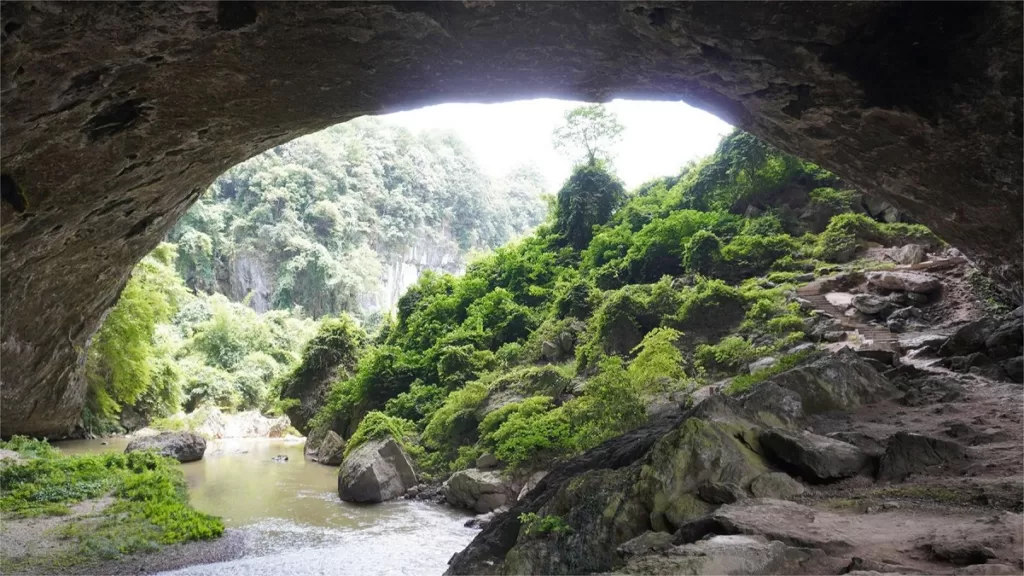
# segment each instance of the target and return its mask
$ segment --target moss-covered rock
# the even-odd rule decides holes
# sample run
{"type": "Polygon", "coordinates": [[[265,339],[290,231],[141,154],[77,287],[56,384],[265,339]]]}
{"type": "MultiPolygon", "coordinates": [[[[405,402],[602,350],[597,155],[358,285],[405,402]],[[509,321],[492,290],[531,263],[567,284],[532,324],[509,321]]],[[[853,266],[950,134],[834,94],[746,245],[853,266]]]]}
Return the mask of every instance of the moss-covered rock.
{"type": "Polygon", "coordinates": [[[711,512],[712,506],[699,498],[698,490],[703,484],[712,482],[729,483],[742,487],[748,486],[752,480],[768,470],[761,456],[744,441],[744,431],[749,431],[752,425],[736,420],[732,422],[714,421],[691,417],[680,426],[657,442],[648,455],[641,469],[637,488],[639,495],[650,515],[650,524],[655,530],[672,531],[689,521],[711,512]]]}

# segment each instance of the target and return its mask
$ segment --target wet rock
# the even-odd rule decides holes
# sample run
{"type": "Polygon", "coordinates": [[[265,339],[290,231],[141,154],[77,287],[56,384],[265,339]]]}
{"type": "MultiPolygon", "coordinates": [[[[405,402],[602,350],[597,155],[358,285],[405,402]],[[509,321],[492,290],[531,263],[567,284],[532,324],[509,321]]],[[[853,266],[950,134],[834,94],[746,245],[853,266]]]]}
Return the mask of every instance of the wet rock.
{"type": "Polygon", "coordinates": [[[769,472],[758,477],[753,480],[750,486],[750,490],[755,498],[771,498],[785,500],[801,495],[806,491],[803,485],[795,480],[787,474],[779,472],[769,472]]]}
{"type": "Polygon", "coordinates": [[[939,349],[938,354],[945,357],[952,356],[961,356],[980,351],[984,348],[986,339],[991,335],[995,328],[995,322],[990,318],[984,318],[966,324],[957,329],[939,349]]]}
{"type": "Polygon", "coordinates": [[[479,514],[464,523],[465,527],[482,529],[486,527],[497,515],[508,511],[508,506],[503,506],[495,510],[483,514],[479,514]]]}
{"type": "Polygon", "coordinates": [[[958,464],[966,459],[966,452],[959,443],[923,435],[906,432],[898,432],[887,441],[886,450],[880,461],[878,477],[879,481],[901,481],[913,474],[919,474],[935,469],[958,464]]]}
{"type": "Polygon", "coordinates": [[[304,452],[306,455],[315,456],[318,452],[320,446],[327,434],[328,430],[324,428],[320,428],[312,430],[307,434],[304,446],[304,452]]]}
{"type": "Polygon", "coordinates": [[[284,463],[289,461],[289,457],[285,455],[278,455],[271,458],[271,461],[280,463],[284,463]]]}
{"type": "Polygon", "coordinates": [[[851,303],[853,307],[864,314],[873,315],[879,314],[893,306],[891,302],[885,298],[871,294],[858,294],[853,296],[851,303]]]}
{"type": "Polygon", "coordinates": [[[751,363],[748,366],[748,371],[752,374],[771,367],[777,362],[776,358],[768,356],[751,363]]]}
{"type": "Polygon", "coordinates": [[[763,434],[759,440],[769,455],[793,468],[803,478],[812,482],[821,482],[849,477],[855,475],[870,465],[870,458],[856,446],[837,440],[807,432],[791,433],[778,430],[770,430],[763,434]]]}
{"type": "Polygon", "coordinates": [[[894,255],[894,259],[898,264],[909,265],[917,264],[926,260],[927,256],[926,248],[918,244],[908,244],[898,249],[894,255]]]}
{"type": "Polygon", "coordinates": [[[407,489],[417,484],[416,474],[409,458],[393,438],[382,440],[373,440],[356,447],[344,460],[339,471],[338,482],[339,497],[344,501],[373,503],[387,501],[398,497],[405,493],[407,489]]]}
{"type": "Polygon", "coordinates": [[[333,431],[328,431],[317,452],[317,458],[318,462],[325,465],[336,466],[340,465],[344,458],[344,454],[346,443],[338,434],[333,431]]]}
{"type": "Polygon", "coordinates": [[[517,501],[522,499],[532,490],[536,488],[539,483],[548,473],[547,471],[539,471],[533,473],[524,483],[517,497],[517,501]]]}
{"type": "Polygon", "coordinates": [[[736,484],[720,482],[708,482],[698,487],[698,495],[700,499],[711,504],[729,504],[746,497],[745,491],[736,484]]]}
{"type": "Polygon", "coordinates": [[[155,451],[161,455],[176,459],[180,462],[188,462],[200,460],[203,456],[207,446],[206,440],[197,434],[190,432],[164,432],[157,435],[138,437],[132,440],[125,449],[125,453],[148,450],[155,451]]]}
{"type": "Polygon", "coordinates": [[[497,458],[493,454],[485,453],[476,459],[475,464],[476,468],[483,470],[497,467],[499,462],[497,458]]]}
{"type": "Polygon", "coordinates": [[[456,472],[448,481],[446,487],[446,498],[449,504],[467,509],[474,510],[478,513],[486,513],[496,509],[511,501],[510,487],[497,471],[486,471],[475,469],[469,469],[456,472]]]}
{"type": "Polygon", "coordinates": [[[871,284],[887,290],[899,290],[911,293],[917,293],[928,294],[936,291],[942,286],[938,279],[930,275],[913,272],[889,271],[875,271],[866,273],[867,281],[871,284]]]}
{"type": "Polygon", "coordinates": [[[661,553],[636,556],[629,560],[621,572],[625,574],[650,575],[674,574],[685,575],[751,575],[783,573],[792,549],[781,542],[772,542],[762,536],[724,535],[693,543],[670,548],[661,553]]]}

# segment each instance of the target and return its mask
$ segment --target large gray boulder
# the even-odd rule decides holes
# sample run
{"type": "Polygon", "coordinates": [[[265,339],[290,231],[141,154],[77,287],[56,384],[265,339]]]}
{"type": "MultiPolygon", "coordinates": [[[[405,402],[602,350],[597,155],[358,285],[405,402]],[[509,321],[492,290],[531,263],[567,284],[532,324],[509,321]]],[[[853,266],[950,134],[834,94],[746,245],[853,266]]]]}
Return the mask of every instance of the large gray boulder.
{"type": "Polygon", "coordinates": [[[343,460],[346,443],[338,434],[333,431],[328,431],[317,451],[317,461],[325,465],[336,466],[341,464],[343,460]]]}
{"type": "Polygon", "coordinates": [[[887,290],[900,290],[908,292],[927,294],[937,291],[941,286],[940,281],[935,277],[925,274],[913,272],[891,271],[876,271],[867,273],[867,280],[871,284],[887,290]]]}
{"type": "Polygon", "coordinates": [[[859,311],[865,314],[872,315],[879,314],[892,307],[892,302],[885,298],[871,294],[856,294],[851,300],[851,305],[859,311]]]}
{"type": "Polygon", "coordinates": [[[364,443],[352,451],[344,461],[339,471],[338,482],[338,493],[342,500],[352,502],[375,503],[390,500],[402,495],[410,488],[417,484],[417,477],[410,459],[394,439],[389,438],[382,440],[375,440],[364,443]]]}
{"type": "Polygon", "coordinates": [[[125,449],[125,454],[137,451],[155,451],[161,455],[173,458],[181,462],[188,462],[200,460],[204,455],[207,444],[203,437],[191,432],[164,432],[157,435],[138,437],[131,441],[125,449]]]}
{"type": "Polygon", "coordinates": [[[824,482],[853,476],[870,465],[870,457],[855,446],[842,441],[810,433],[805,431],[794,433],[777,430],[770,430],[761,435],[760,441],[769,456],[785,463],[794,469],[805,479],[812,482],[824,482]]]}
{"type": "Polygon", "coordinates": [[[446,487],[446,500],[452,505],[476,511],[480,514],[489,512],[513,501],[511,490],[508,483],[503,480],[499,472],[491,470],[468,469],[457,472],[448,481],[446,487]]]}
{"type": "Polygon", "coordinates": [[[878,479],[884,481],[901,481],[913,474],[918,474],[959,464],[966,459],[966,451],[960,444],[948,440],[906,432],[899,432],[888,440],[886,450],[880,461],[878,479]]]}
{"type": "Polygon", "coordinates": [[[986,341],[996,328],[996,322],[990,318],[983,318],[968,323],[958,328],[940,348],[937,353],[941,356],[964,356],[984,349],[986,341]]]}
{"type": "Polygon", "coordinates": [[[927,256],[926,248],[918,244],[907,244],[896,251],[894,255],[895,261],[900,264],[909,265],[917,264],[926,260],[927,256]]]}

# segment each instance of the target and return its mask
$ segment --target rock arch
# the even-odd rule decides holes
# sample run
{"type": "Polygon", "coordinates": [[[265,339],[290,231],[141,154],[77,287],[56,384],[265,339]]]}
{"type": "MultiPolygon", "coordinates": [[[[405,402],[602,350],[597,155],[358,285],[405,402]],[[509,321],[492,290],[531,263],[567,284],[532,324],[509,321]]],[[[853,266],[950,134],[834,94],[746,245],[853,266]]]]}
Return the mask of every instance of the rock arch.
{"type": "Polygon", "coordinates": [[[133,267],[220,172],[245,158],[302,134],[361,115],[448,101],[483,102],[545,96],[598,100],[620,97],[687,100],[747,129],[790,152],[811,159],[912,214],[981,262],[1019,296],[1022,246],[1022,5],[1018,3],[515,3],[468,1],[460,3],[400,3],[392,4],[211,2],[113,3],[4,3],[0,9],[0,107],[2,322],[0,369],[2,411],[0,433],[62,434],[77,422],[85,391],[79,371],[84,348],[133,267]]]}

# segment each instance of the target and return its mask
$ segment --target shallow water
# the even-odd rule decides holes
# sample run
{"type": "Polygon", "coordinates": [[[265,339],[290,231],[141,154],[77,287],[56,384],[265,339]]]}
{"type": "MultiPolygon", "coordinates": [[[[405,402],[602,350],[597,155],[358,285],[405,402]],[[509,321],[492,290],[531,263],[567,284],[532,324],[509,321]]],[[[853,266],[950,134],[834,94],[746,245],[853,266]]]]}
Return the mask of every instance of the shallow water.
{"type": "MultiPolygon", "coordinates": [[[[183,575],[342,574],[440,574],[446,569],[449,558],[468,544],[478,531],[462,526],[469,516],[447,507],[420,502],[401,500],[375,505],[358,505],[341,502],[336,493],[337,468],[320,465],[304,458],[301,442],[273,439],[228,439],[209,442],[204,459],[182,465],[194,508],[223,518],[227,527],[245,532],[245,555],[239,560],[191,567],[167,574],[183,575]],[[273,456],[288,455],[288,462],[274,462],[273,456]]],[[[55,444],[66,454],[122,451],[129,441],[120,438],[68,441],[55,444]]]]}

